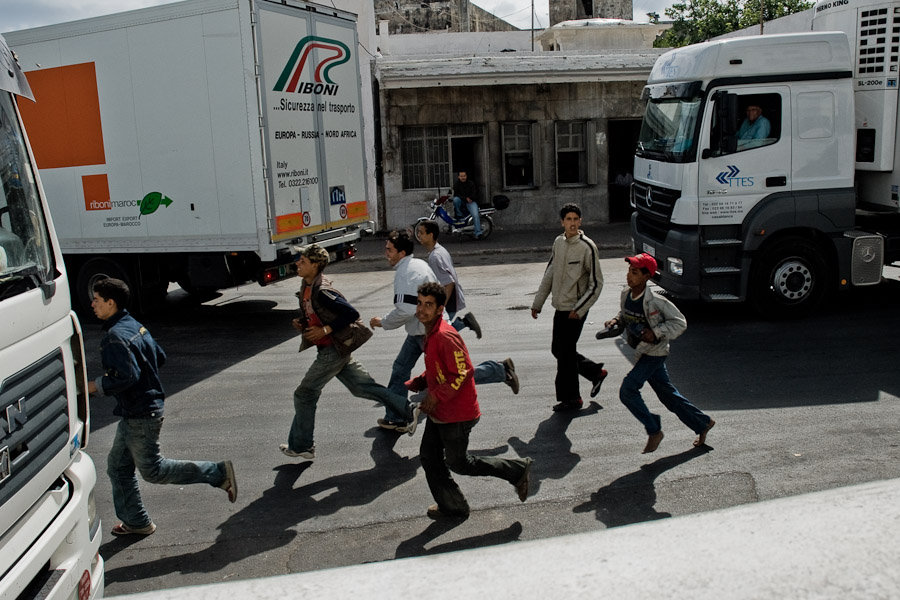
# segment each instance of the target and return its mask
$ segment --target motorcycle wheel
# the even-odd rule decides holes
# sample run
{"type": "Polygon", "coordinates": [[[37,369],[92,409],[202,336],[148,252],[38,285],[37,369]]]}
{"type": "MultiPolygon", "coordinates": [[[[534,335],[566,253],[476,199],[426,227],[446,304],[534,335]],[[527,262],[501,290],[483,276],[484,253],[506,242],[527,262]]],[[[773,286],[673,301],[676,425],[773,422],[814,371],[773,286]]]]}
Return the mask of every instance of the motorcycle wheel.
{"type": "Polygon", "coordinates": [[[488,238],[491,234],[494,228],[492,218],[486,215],[480,216],[480,222],[482,231],[481,235],[477,240],[484,240],[488,238]]]}

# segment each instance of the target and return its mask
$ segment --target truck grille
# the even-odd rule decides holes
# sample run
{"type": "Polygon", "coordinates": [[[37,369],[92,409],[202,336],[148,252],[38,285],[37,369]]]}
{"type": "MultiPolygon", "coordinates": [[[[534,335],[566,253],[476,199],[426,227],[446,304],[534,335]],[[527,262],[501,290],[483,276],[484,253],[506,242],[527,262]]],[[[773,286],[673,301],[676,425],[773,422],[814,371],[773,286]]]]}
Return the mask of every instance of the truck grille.
{"type": "Polygon", "coordinates": [[[670,221],[674,206],[680,195],[679,191],[649,185],[643,183],[635,182],[633,186],[634,202],[639,215],[658,222],[666,223],[670,221]]]}
{"type": "Polygon", "coordinates": [[[62,351],[58,349],[30,366],[4,380],[0,386],[0,506],[20,489],[61,451],[67,445],[69,423],[65,373],[62,351]]]}

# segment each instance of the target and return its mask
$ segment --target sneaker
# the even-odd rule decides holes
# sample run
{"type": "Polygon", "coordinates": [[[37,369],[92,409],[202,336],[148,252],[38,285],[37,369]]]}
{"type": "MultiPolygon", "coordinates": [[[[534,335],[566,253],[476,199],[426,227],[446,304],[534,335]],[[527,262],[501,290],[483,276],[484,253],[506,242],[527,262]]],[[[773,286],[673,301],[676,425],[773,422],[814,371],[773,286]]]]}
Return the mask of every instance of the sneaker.
{"type": "Polygon", "coordinates": [[[561,402],[554,406],[553,409],[554,412],[560,412],[575,411],[580,410],[583,406],[583,402],[580,398],[576,400],[568,402],[561,402]]]}
{"type": "Polygon", "coordinates": [[[469,515],[468,513],[450,513],[444,512],[439,508],[437,504],[435,504],[428,507],[426,513],[428,517],[435,520],[446,519],[467,519],[469,515]]]}
{"type": "Polygon", "coordinates": [[[473,314],[470,312],[464,316],[462,320],[464,324],[476,334],[477,339],[482,339],[482,331],[480,325],[473,314]]]}
{"type": "Polygon", "coordinates": [[[112,528],[111,534],[115,536],[135,535],[146,536],[153,534],[157,527],[152,521],[147,526],[141,527],[132,527],[122,523],[120,523],[112,528]]]}
{"type": "Polygon", "coordinates": [[[288,444],[280,444],[279,448],[283,454],[289,457],[294,458],[303,458],[309,460],[315,460],[315,447],[313,446],[305,450],[298,452],[294,451],[289,448],[288,444]]]}
{"type": "Polygon", "coordinates": [[[528,458],[524,458],[526,463],[524,472],[519,480],[515,485],[516,490],[520,501],[524,502],[527,498],[529,492],[530,476],[530,469],[534,459],[528,458]]]}
{"type": "Polygon", "coordinates": [[[232,461],[228,460],[229,461],[224,461],[225,479],[219,487],[227,492],[228,498],[232,504],[236,501],[238,490],[232,461]]]}
{"type": "Polygon", "coordinates": [[[418,425],[418,420],[421,410],[418,403],[411,403],[411,420],[406,424],[401,427],[396,427],[395,430],[399,433],[406,433],[411,436],[415,433],[418,425]]]}
{"type": "Polygon", "coordinates": [[[518,394],[519,390],[519,380],[515,370],[514,364],[511,358],[506,358],[502,363],[506,372],[506,378],[504,382],[511,388],[514,394],[518,394]]]}
{"type": "Polygon", "coordinates": [[[601,368],[600,377],[594,381],[590,393],[590,397],[592,398],[596,396],[600,391],[603,382],[608,375],[607,370],[601,368]]]}
{"type": "Polygon", "coordinates": [[[403,429],[402,434],[408,426],[408,422],[398,421],[393,421],[382,418],[377,419],[377,424],[380,428],[388,430],[398,430],[403,429]]]}

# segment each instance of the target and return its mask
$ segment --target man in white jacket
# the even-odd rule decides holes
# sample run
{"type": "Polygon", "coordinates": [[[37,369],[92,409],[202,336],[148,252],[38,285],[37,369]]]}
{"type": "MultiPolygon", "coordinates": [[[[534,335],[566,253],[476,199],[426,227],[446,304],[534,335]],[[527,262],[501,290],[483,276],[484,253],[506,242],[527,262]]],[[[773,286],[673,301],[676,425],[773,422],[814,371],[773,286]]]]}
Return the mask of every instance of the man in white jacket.
{"type": "MultiPolygon", "coordinates": [[[[394,307],[385,317],[374,317],[369,321],[372,329],[379,327],[389,330],[405,326],[407,336],[395,360],[387,387],[390,391],[403,395],[407,394],[406,381],[410,378],[412,370],[424,350],[425,328],[415,316],[419,285],[428,282],[437,282],[437,277],[425,261],[413,257],[414,244],[408,230],[391,232],[385,246],[385,255],[390,265],[395,268],[394,285],[394,307]]],[[[501,362],[493,361],[482,362],[475,368],[474,377],[475,384],[496,383],[505,383],[510,386],[514,393],[518,393],[518,380],[512,360],[508,358],[501,362]]],[[[385,417],[376,420],[380,428],[405,432],[407,427],[407,417],[392,410],[387,404],[385,417]]]]}
{"type": "Polygon", "coordinates": [[[537,319],[545,301],[552,292],[551,304],[555,310],[554,316],[551,351],[557,362],[555,385],[557,403],[553,411],[579,410],[583,405],[579,387],[579,374],[592,382],[591,397],[596,396],[607,373],[603,368],[603,363],[595,363],[577,352],[577,345],[588,312],[599,297],[603,286],[603,278],[596,244],[580,230],[581,220],[581,209],[575,204],[570,203],[563,206],[560,211],[561,222],[564,232],[554,240],[551,257],[531,307],[532,318],[537,319]]]}
{"type": "Polygon", "coordinates": [[[659,415],[650,412],[640,394],[644,382],[648,382],[664,406],[673,413],[699,436],[694,440],[694,447],[705,444],[707,434],[716,423],[684,397],[670,381],[665,362],[669,352],[669,342],[685,331],[687,326],[685,317],[668,299],[653,294],[647,284],[657,268],[656,260],[647,253],[625,258],[629,265],[626,276],[627,286],[621,295],[621,309],[618,315],[605,323],[607,328],[619,328],[624,332],[628,344],[636,350],[636,364],[624,379],[620,388],[620,400],[645,427],[649,438],[642,453],[650,453],[657,449],[664,436],[659,415]]]}

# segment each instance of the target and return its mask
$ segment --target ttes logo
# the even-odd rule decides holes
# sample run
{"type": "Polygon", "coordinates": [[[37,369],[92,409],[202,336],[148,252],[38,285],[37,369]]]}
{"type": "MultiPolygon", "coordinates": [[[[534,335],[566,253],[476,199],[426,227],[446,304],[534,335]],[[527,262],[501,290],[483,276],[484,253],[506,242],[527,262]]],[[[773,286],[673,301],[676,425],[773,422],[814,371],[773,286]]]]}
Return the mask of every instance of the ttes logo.
{"type": "Polygon", "coordinates": [[[307,36],[299,41],[274,87],[274,91],[291,93],[335,95],[339,85],[333,81],[329,74],[334,67],[349,61],[351,57],[350,49],[341,41],[314,36],[307,36]],[[313,81],[299,82],[308,62],[313,81]],[[310,56],[314,49],[317,49],[315,62],[310,56]]]}

